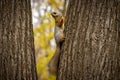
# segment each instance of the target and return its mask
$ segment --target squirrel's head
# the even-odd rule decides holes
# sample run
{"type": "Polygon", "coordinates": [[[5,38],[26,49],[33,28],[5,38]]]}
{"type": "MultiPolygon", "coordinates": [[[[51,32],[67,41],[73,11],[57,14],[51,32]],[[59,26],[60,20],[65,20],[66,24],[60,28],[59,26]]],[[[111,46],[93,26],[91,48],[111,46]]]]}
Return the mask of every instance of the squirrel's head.
{"type": "Polygon", "coordinates": [[[56,12],[52,12],[51,14],[54,19],[58,19],[57,18],[62,16],[60,13],[56,12]]]}
{"type": "Polygon", "coordinates": [[[60,13],[56,12],[52,12],[51,14],[54,19],[55,19],[55,23],[59,25],[62,25],[63,23],[63,17],[60,13]]]}

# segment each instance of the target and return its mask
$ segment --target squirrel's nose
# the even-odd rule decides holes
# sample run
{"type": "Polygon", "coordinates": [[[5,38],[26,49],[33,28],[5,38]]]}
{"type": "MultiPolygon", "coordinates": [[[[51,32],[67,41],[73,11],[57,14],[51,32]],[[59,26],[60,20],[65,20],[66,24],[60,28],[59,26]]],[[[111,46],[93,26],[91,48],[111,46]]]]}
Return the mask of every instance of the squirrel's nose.
{"type": "Polygon", "coordinates": [[[52,13],[51,12],[52,17],[54,17],[56,16],[52,13]]]}

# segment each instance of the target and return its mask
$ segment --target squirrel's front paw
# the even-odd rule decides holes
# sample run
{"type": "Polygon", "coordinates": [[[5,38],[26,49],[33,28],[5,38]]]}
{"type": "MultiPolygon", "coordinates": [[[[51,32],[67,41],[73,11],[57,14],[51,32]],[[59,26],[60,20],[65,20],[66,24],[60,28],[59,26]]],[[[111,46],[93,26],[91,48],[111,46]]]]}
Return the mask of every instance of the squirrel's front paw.
{"type": "Polygon", "coordinates": [[[64,36],[61,40],[62,42],[65,41],[65,37],[64,36]]]}

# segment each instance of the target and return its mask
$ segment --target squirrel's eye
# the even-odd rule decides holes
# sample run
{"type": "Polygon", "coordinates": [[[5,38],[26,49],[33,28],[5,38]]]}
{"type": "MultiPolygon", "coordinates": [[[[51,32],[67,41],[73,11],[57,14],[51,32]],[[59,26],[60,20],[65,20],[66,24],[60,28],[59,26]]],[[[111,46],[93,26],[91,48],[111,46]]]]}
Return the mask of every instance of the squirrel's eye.
{"type": "Polygon", "coordinates": [[[56,14],[56,12],[53,12],[53,14],[56,14]]]}

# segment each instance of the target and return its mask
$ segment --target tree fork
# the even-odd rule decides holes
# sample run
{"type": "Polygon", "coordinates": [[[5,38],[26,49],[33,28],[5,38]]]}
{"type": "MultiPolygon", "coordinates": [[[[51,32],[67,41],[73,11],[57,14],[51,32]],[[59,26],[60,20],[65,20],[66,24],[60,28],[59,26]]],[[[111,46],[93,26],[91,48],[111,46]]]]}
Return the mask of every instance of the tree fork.
{"type": "Polygon", "coordinates": [[[30,0],[1,0],[0,3],[0,80],[37,80],[36,66],[35,57],[34,47],[33,30],[32,26],[31,9],[30,0]]]}
{"type": "Polygon", "coordinates": [[[69,3],[66,16],[67,18],[65,24],[65,36],[66,38],[64,43],[62,47],[62,53],[60,59],[59,72],[58,70],[57,80],[119,80],[120,78],[120,21],[120,1],[118,0],[74,0],[70,0],[69,3]]]}

